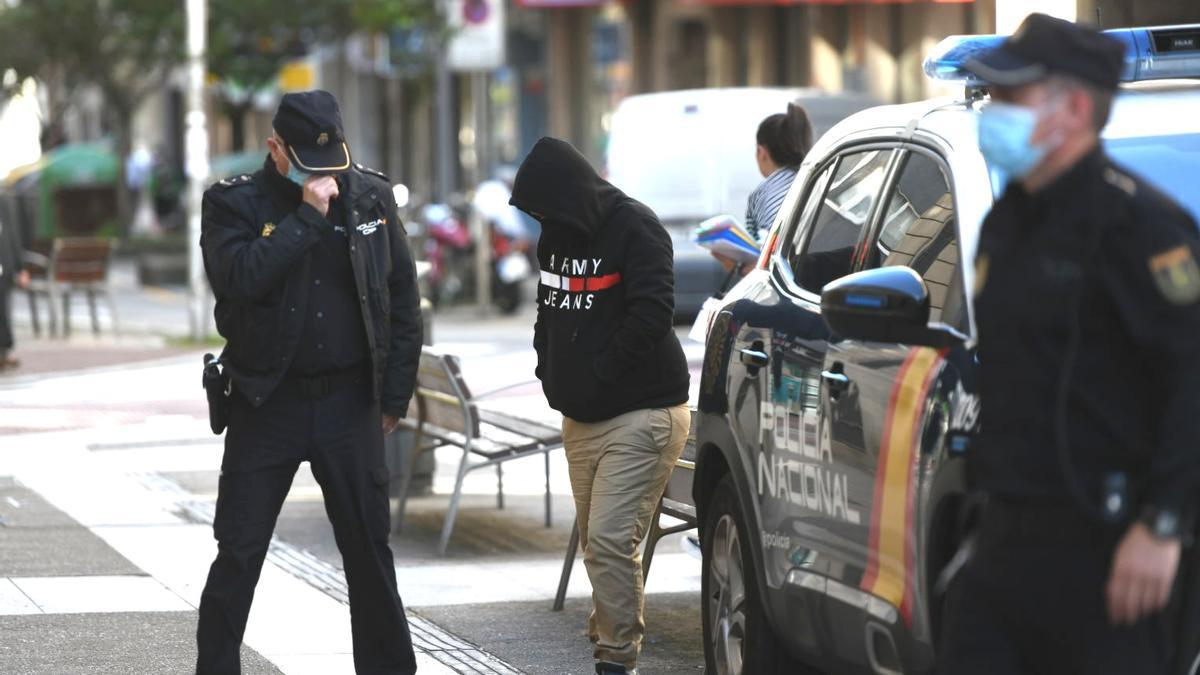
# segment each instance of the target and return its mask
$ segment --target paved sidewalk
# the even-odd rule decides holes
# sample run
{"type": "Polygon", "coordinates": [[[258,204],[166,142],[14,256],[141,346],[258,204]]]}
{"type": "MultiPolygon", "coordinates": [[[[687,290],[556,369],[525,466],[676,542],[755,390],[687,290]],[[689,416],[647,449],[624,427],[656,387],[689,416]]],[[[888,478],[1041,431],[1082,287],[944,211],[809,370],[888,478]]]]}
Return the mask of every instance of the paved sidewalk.
{"type": "MultiPolygon", "coordinates": [[[[200,354],[218,347],[180,347],[176,338],[186,327],[183,290],[125,288],[117,298],[123,333],[93,337],[86,322],[77,320],[72,339],[34,339],[20,317],[23,299],[17,299],[19,371],[0,374],[0,636],[0,673],[187,673],[194,658],[195,606],[215,548],[211,526],[222,440],[209,434],[200,376],[200,354]],[[10,496],[24,509],[19,517],[1,510],[10,496]]],[[[488,471],[470,475],[449,556],[438,557],[435,548],[460,453],[451,448],[437,452],[436,494],[412,500],[403,534],[392,538],[400,584],[420,653],[421,672],[586,674],[591,671],[591,650],[584,632],[590,586],[577,559],[564,614],[548,612],[574,510],[562,454],[553,457],[554,528],[541,527],[542,459],[537,457],[505,466],[506,510],[495,509],[495,476],[488,471]]],[[[281,515],[247,631],[246,672],[334,675],[353,672],[341,560],[314,479],[302,466],[281,515]]],[[[479,317],[473,307],[451,307],[436,315],[433,332],[439,348],[463,357],[465,375],[476,394],[524,383],[489,399],[494,406],[526,413],[546,407],[532,374],[536,358],[530,346],[534,306],[517,315],[479,317]]],[[[698,564],[675,544],[660,547],[648,591],[657,595],[646,612],[651,620],[643,666],[652,672],[677,675],[698,670],[698,564]]],[[[684,344],[695,369],[704,346],[684,344]]]]}
{"type": "MultiPolygon", "coordinates": [[[[12,477],[0,477],[0,631],[6,638],[0,642],[0,673],[184,673],[194,668],[196,612],[192,606],[127,559],[96,534],[12,477]]],[[[281,672],[254,650],[246,648],[243,653],[245,673],[277,673],[281,672]]]]}
{"type": "MultiPolygon", "coordinates": [[[[195,660],[194,632],[200,591],[215,550],[208,513],[187,506],[190,498],[154,474],[138,473],[108,453],[88,448],[114,440],[158,435],[162,430],[152,424],[141,427],[8,436],[0,450],[0,632],[0,672],[29,674],[152,673],[188,673],[195,660]]],[[[276,539],[265,564],[246,635],[243,672],[295,675],[353,673],[345,578],[338,569],[276,539]]],[[[410,617],[421,673],[519,673],[515,669],[415,614],[410,617]]]]}

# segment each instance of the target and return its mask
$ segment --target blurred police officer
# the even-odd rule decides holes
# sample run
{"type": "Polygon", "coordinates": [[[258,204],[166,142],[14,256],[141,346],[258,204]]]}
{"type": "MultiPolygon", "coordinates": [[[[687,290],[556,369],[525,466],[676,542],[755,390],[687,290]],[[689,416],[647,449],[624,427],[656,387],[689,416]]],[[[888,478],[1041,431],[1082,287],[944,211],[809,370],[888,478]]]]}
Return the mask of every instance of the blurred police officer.
{"type": "Polygon", "coordinates": [[[308,460],[322,490],[348,581],[355,664],[358,673],[413,673],[416,667],[403,605],[398,595],[391,551],[383,438],[405,414],[414,385],[421,341],[421,323],[413,262],[386,177],[351,162],[335,98],[325,91],[285,95],[276,114],[266,162],[257,173],[221,181],[204,194],[201,243],[208,277],[215,294],[217,327],[228,342],[221,358],[232,377],[233,392],[214,525],[219,550],[202,595],[198,631],[199,673],[239,673],[239,652],[254,591],[278,514],[300,461],[308,460]]]}
{"type": "Polygon", "coordinates": [[[19,361],[10,355],[15,343],[12,328],[12,313],[11,298],[13,287],[24,288],[30,284],[30,273],[23,268],[23,249],[19,229],[15,218],[9,219],[0,217],[0,372],[19,367],[19,361]]]}
{"type": "Polygon", "coordinates": [[[982,415],[980,436],[969,454],[969,478],[988,498],[980,523],[975,555],[955,586],[944,623],[947,628],[940,666],[942,673],[1152,674],[1165,672],[1168,653],[1165,612],[1181,556],[1181,526],[1193,511],[1200,468],[1200,279],[1198,227],[1177,204],[1108,159],[1097,136],[1107,121],[1125,55],[1121,43],[1092,30],[1042,15],[1032,15],[1005,42],[969,63],[968,68],[990,84],[992,100],[980,113],[980,147],[991,167],[1009,178],[1007,188],[983,224],[976,265],[976,299],[982,415]]]}

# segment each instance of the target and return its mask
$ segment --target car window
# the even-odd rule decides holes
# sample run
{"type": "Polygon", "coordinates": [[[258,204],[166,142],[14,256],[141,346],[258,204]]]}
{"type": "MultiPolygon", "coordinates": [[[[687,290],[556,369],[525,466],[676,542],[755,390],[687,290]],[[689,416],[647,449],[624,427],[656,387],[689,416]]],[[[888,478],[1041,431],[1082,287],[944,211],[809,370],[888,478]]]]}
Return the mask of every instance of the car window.
{"type": "MultiPolygon", "coordinates": [[[[784,241],[787,247],[782,250],[789,264],[794,267],[794,263],[798,261],[799,257],[798,253],[804,244],[803,237],[808,230],[807,224],[811,222],[813,216],[825,193],[825,189],[837,165],[836,158],[817,172],[816,176],[809,185],[807,194],[800,197],[792,207],[786,222],[790,223],[784,241]]],[[[790,195],[785,200],[785,209],[791,201],[790,195]]],[[[796,189],[795,183],[792,190],[796,189]]]]}
{"type": "Polygon", "coordinates": [[[806,230],[809,234],[801,254],[791,256],[790,263],[796,279],[803,288],[818,294],[826,284],[849,273],[853,263],[854,249],[869,218],[886,176],[887,166],[893,151],[887,148],[847,154],[840,158],[823,197],[818,203],[818,212],[806,230]]]}
{"type": "Polygon", "coordinates": [[[965,327],[965,299],[960,275],[958,271],[959,259],[951,185],[941,164],[929,155],[913,152],[908,155],[890,194],[886,213],[872,252],[874,266],[908,266],[922,276],[929,290],[931,307],[930,320],[949,324],[961,329],[965,327]]]}

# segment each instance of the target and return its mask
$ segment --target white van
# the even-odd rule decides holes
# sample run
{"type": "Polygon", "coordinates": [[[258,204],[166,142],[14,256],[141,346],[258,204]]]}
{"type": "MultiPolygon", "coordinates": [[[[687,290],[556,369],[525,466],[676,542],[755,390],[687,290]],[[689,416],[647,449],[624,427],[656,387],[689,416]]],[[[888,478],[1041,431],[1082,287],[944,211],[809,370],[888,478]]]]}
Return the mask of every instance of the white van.
{"type": "Polygon", "coordinates": [[[705,300],[718,289],[726,274],[707,252],[691,242],[688,234],[698,223],[714,215],[727,214],[743,222],[749,195],[762,180],[755,159],[757,127],[767,115],[786,112],[789,101],[803,105],[813,121],[816,138],[849,114],[879,104],[868,96],[857,94],[827,94],[816,89],[784,88],[728,88],[689,90],[638,95],[623,100],[613,115],[607,151],[607,177],[610,182],[653,209],[672,234],[675,248],[676,314],[681,321],[694,317],[705,300]]]}

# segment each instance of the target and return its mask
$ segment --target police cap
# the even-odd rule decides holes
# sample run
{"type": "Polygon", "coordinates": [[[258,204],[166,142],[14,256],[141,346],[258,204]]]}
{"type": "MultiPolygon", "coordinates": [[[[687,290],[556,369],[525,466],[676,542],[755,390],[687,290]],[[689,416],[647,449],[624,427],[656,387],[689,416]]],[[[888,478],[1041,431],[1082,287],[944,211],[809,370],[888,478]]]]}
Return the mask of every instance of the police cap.
{"type": "Polygon", "coordinates": [[[1084,81],[1104,90],[1116,90],[1124,63],[1125,48],[1119,41],[1094,29],[1040,13],[1034,13],[1027,17],[1013,34],[996,47],[967,62],[965,68],[990,84],[1002,86],[1020,86],[1040,81],[1051,75],[1065,75],[1084,81]]]}
{"type": "Polygon", "coordinates": [[[350,154],[345,141],[339,107],[336,99],[331,93],[321,90],[284,94],[273,121],[274,129],[286,145],[289,158],[298,168],[311,173],[326,174],[348,170],[351,164],[350,154]]]}

